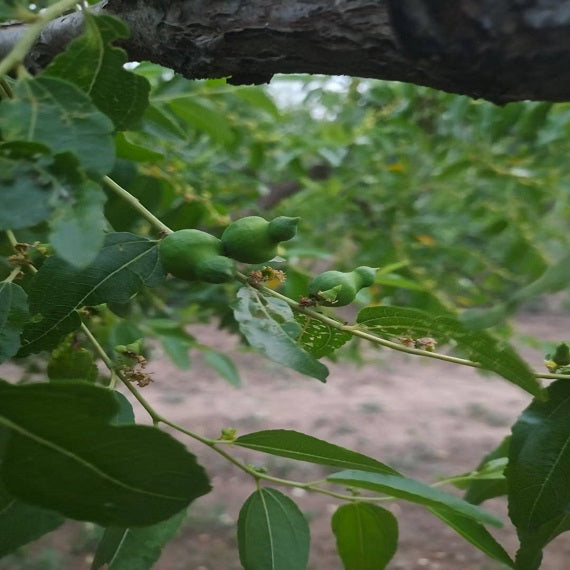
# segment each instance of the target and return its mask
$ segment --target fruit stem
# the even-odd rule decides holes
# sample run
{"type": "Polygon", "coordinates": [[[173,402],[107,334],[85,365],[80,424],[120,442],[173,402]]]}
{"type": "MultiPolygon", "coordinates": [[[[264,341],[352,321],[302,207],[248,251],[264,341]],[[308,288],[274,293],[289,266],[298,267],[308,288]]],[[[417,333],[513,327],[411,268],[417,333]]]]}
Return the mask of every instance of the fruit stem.
{"type": "Polygon", "coordinates": [[[144,206],[142,204],[136,197],[131,194],[108,176],[104,176],[103,179],[106,184],[119,196],[128,203],[145,218],[160,232],[166,234],[170,234],[174,232],[144,206]]]}

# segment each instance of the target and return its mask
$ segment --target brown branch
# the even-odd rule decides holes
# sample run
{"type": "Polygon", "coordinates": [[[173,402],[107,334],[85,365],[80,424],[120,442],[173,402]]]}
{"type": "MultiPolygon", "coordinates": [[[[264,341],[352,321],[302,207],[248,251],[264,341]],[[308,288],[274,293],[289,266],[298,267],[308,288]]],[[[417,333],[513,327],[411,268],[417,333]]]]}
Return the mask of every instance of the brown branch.
{"type": "MultiPolygon", "coordinates": [[[[277,73],[318,73],[398,80],[488,99],[499,103],[527,99],[559,101],[570,100],[570,0],[551,2],[544,0],[316,0],[249,0],[107,0],[97,5],[96,11],[121,17],[131,27],[132,37],[123,44],[131,60],[149,60],[173,69],[189,78],[232,77],[232,82],[264,82],[277,73]]],[[[39,70],[81,30],[81,14],[73,14],[52,23],[45,31],[30,57],[31,66],[39,70]]],[[[18,27],[3,25],[0,29],[0,57],[18,37],[18,27]]]]}

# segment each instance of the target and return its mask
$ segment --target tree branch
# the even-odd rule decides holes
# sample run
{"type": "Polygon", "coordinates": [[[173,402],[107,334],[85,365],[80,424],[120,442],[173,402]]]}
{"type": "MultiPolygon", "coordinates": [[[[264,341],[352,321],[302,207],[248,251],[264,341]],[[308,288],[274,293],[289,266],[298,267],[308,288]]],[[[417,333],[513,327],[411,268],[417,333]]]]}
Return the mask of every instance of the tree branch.
{"type": "MultiPolygon", "coordinates": [[[[164,65],[190,78],[231,77],[234,83],[257,83],[267,81],[276,73],[323,73],[405,81],[502,103],[526,99],[558,101],[570,100],[570,0],[423,0],[275,0],[162,0],[106,0],[95,6],[94,11],[118,16],[130,26],[133,36],[122,44],[132,60],[147,60],[164,65]]],[[[82,14],[72,14],[53,22],[47,27],[30,55],[29,64],[33,70],[41,69],[81,31],[82,14]]],[[[4,55],[21,32],[22,26],[0,26],[0,56],[4,55]]]]}

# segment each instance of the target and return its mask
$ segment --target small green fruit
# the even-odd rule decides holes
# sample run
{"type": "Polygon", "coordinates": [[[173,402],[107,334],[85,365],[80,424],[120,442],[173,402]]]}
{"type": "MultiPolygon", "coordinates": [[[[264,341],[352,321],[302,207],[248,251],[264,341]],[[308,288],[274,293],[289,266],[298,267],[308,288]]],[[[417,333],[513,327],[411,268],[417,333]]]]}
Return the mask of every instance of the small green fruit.
{"type": "Polygon", "coordinates": [[[570,364],[570,347],[565,343],[560,343],[556,348],[554,355],[553,354],[552,359],[558,366],[566,366],[570,364]]]}
{"type": "Polygon", "coordinates": [[[270,260],[277,255],[277,247],[280,242],[292,239],[295,235],[299,218],[281,216],[270,221],[258,216],[249,216],[237,220],[229,225],[221,235],[222,248],[224,255],[245,263],[262,263],[270,260]]]}
{"type": "Polygon", "coordinates": [[[230,259],[221,254],[221,243],[219,239],[212,235],[202,231],[193,229],[183,229],[166,236],[160,243],[159,250],[160,258],[164,268],[174,276],[187,281],[202,281],[208,283],[221,283],[231,281],[234,277],[236,272],[235,263],[230,259]]]}
{"type": "Polygon", "coordinates": [[[321,305],[330,306],[344,306],[350,304],[355,298],[358,291],[373,284],[375,279],[376,269],[362,265],[351,272],[346,273],[333,270],[325,272],[315,277],[309,284],[308,289],[309,295],[318,298],[321,305]]]}

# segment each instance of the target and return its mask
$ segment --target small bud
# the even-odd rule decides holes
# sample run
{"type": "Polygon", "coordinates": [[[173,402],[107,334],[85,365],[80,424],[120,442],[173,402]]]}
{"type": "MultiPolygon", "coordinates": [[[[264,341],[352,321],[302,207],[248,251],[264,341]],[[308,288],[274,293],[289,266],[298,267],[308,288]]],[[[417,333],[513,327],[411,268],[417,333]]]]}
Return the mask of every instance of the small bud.
{"type": "Polygon", "coordinates": [[[232,441],[236,439],[237,435],[237,429],[233,428],[222,428],[221,432],[220,439],[226,441],[232,441]]]}

